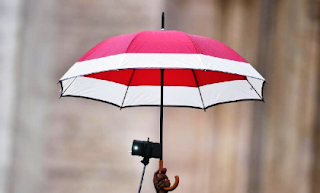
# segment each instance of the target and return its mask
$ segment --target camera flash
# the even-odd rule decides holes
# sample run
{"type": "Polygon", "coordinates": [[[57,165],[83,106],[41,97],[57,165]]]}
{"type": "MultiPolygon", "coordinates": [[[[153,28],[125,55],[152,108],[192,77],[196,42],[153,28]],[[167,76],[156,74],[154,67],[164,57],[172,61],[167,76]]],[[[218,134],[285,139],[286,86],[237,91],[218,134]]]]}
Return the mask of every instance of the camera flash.
{"type": "Polygon", "coordinates": [[[134,150],[138,150],[138,146],[134,146],[134,150]]]}

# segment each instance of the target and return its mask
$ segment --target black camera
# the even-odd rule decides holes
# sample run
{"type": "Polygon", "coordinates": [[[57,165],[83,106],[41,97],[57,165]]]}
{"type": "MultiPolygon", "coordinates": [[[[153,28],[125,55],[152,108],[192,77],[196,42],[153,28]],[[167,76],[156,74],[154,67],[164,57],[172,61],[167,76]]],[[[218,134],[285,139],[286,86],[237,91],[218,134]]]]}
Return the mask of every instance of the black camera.
{"type": "Polygon", "coordinates": [[[136,155],[144,157],[144,158],[142,161],[142,163],[146,165],[149,163],[149,159],[152,158],[161,158],[161,152],[162,154],[161,148],[161,144],[159,143],[154,143],[149,141],[144,141],[134,140],[132,146],[131,154],[134,155],[136,155]]]}

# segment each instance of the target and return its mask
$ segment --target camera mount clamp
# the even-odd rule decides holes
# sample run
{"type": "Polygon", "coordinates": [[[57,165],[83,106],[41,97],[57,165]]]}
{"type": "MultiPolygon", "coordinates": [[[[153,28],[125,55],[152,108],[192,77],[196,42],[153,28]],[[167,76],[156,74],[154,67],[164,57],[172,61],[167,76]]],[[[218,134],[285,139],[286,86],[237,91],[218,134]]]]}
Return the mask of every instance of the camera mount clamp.
{"type": "MultiPolygon", "coordinates": [[[[141,191],[142,185],[145,172],[146,167],[149,163],[149,161],[152,149],[152,145],[151,147],[149,146],[147,146],[145,152],[146,150],[146,155],[141,162],[142,164],[143,162],[144,168],[143,166],[143,171],[141,176],[140,183],[138,191],[138,193],[142,192],[141,191]]],[[[148,143],[149,141],[149,137],[147,141],[148,143]]]]}

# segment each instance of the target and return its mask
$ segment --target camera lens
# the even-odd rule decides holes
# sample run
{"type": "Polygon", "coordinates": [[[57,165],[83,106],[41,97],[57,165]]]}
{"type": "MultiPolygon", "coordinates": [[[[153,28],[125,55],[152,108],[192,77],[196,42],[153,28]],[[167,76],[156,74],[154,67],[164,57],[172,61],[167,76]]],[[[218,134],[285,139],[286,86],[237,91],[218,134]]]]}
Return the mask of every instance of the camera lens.
{"type": "Polygon", "coordinates": [[[132,146],[132,153],[130,154],[135,155],[144,156],[144,150],[145,152],[144,147],[144,143],[146,142],[142,141],[134,140],[132,146]]]}

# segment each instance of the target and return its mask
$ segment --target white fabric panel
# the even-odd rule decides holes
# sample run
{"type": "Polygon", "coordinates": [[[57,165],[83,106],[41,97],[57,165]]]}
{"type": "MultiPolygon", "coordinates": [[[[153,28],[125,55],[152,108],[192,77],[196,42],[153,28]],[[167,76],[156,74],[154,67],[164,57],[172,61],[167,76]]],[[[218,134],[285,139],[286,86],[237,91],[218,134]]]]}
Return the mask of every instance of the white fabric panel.
{"type": "MultiPolygon", "coordinates": [[[[63,81],[63,96],[69,95],[86,97],[100,100],[112,103],[121,106],[123,101],[127,86],[120,84],[108,81],[85,77],[80,76],[76,78],[70,79],[63,81]]],[[[203,107],[198,88],[192,87],[187,87],[165,86],[164,89],[164,105],[175,106],[191,106],[200,108],[204,108],[203,107]]],[[[124,103],[123,107],[127,106],[148,105],[160,105],[160,86],[130,86],[127,93],[124,103]]]]}
{"type": "Polygon", "coordinates": [[[248,80],[235,80],[237,81],[232,81],[217,83],[209,85],[201,86],[200,89],[205,106],[206,107],[216,104],[221,103],[239,100],[256,99],[260,99],[260,98],[254,90],[247,81],[248,80]]]}
{"type": "Polygon", "coordinates": [[[265,79],[248,63],[240,62],[208,56],[200,54],[149,54],[127,53],[125,54],[120,54],[112,56],[80,62],[75,63],[60,80],[64,80],[72,77],[89,74],[105,71],[121,69],[134,68],[179,68],[196,69],[218,71],[242,75],[252,77],[263,80],[265,79]]]}
{"type": "Polygon", "coordinates": [[[75,78],[75,79],[69,87],[64,87],[64,92],[62,96],[68,95],[77,96],[88,97],[94,99],[102,100],[105,101],[110,102],[119,106],[121,106],[127,87],[127,86],[120,84],[108,81],[107,81],[91,78],[80,76],[75,78]]]}
{"type": "Polygon", "coordinates": [[[131,53],[131,54],[128,53],[124,59],[122,63],[121,68],[125,68],[123,69],[130,68],[182,68],[199,69],[203,69],[203,66],[199,57],[199,54],[135,54],[131,53]]]}
{"type": "MultiPolygon", "coordinates": [[[[165,86],[163,91],[164,97],[164,105],[173,106],[190,106],[194,107],[203,108],[203,105],[200,96],[198,88],[192,87],[165,86]]],[[[147,105],[160,105],[160,92],[161,86],[130,86],[128,90],[126,98],[124,104],[124,106],[147,105]]]]}
{"type": "Polygon", "coordinates": [[[262,95],[263,89],[263,85],[264,81],[257,79],[249,77],[247,77],[247,78],[250,83],[255,89],[261,97],[263,97],[262,95]]]}
{"type": "MultiPolygon", "coordinates": [[[[68,79],[64,81],[62,81],[62,85],[65,90],[67,88],[71,85],[69,84],[73,84],[72,83],[75,79],[76,78],[71,78],[69,79],[68,79]]],[[[63,93],[63,91],[60,92],[63,93]]]]}
{"type": "MultiPolygon", "coordinates": [[[[188,106],[200,108],[203,108],[203,104],[207,107],[215,104],[239,100],[258,99],[262,100],[248,82],[247,80],[235,80],[237,81],[232,81],[217,83],[200,87],[200,91],[203,99],[203,103],[200,96],[198,88],[194,87],[168,86],[164,86],[164,105],[171,106],[188,106]]],[[[76,78],[66,80],[62,82],[64,86],[63,96],[69,95],[86,97],[100,100],[112,103],[121,106],[127,89],[127,86],[113,82],[80,76],[76,78]]],[[[160,86],[130,86],[127,92],[123,107],[129,106],[148,105],[160,105],[160,86]]],[[[260,83],[254,79],[253,86],[261,92],[263,81],[259,80],[260,83]]]]}
{"type": "Polygon", "coordinates": [[[263,80],[265,79],[248,63],[241,62],[237,62],[232,60],[223,59],[215,57],[204,55],[200,55],[200,57],[203,63],[205,69],[217,71],[225,72],[233,74],[237,74],[246,76],[253,77],[263,80]]]}
{"type": "Polygon", "coordinates": [[[60,80],[64,80],[68,78],[77,76],[90,74],[104,71],[120,69],[120,65],[122,61],[125,56],[124,54],[118,54],[120,55],[115,55],[102,58],[101,58],[90,60],[80,62],[76,62],[64,75],[60,80]]]}

